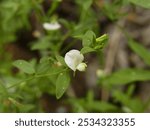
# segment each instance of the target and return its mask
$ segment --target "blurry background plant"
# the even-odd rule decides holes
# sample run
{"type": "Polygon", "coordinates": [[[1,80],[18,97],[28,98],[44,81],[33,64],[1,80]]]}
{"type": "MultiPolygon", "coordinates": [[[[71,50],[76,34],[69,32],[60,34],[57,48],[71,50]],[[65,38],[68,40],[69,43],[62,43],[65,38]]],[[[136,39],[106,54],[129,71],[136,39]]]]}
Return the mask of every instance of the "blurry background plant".
{"type": "Polygon", "coordinates": [[[150,45],[150,39],[149,35],[150,31],[150,0],[73,0],[0,0],[0,7],[0,74],[0,112],[149,112],[150,94],[150,53],[149,49],[150,45]],[[77,71],[74,76],[72,71],[68,68],[64,61],[64,57],[67,52],[73,49],[78,49],[85,57],[84,61],[87,65],[85,72],[81,72],[77,71]]]}

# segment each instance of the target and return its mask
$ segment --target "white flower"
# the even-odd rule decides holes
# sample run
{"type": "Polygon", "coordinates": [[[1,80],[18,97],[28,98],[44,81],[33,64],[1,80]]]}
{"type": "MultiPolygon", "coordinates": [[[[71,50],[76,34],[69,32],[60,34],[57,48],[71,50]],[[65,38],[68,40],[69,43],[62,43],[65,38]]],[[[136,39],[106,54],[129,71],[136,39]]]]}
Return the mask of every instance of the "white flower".
{"type": "Polygon", "coordinates": [[[73,70],[74,71],[78,70],[81,71],[85,71],[85,67],[86,69],[87,65],[81,61],[85,60],[84,59],[84,58],[83,54],[79,53],[81,52],[77,50],[72,49],[74,50],[71,50],[65,54],[65,62],[69,68],[73,70]]]}
{"type": "Polygon", "coordinates": [[[43,28],[47,30],[57,30],[62,26],[60,24],[56,22],[54,23],[47,23],[47,22],[43,24],[43,28]]]}

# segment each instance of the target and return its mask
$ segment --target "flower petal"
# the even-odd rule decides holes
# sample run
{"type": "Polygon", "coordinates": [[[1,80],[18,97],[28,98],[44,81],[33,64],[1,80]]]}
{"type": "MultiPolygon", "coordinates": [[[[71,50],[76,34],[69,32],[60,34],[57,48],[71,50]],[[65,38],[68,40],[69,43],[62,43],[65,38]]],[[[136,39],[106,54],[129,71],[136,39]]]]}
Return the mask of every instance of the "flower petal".
{"type": "Polygon", "coordinates": [[[49,30],[57,30],[61,27],[59,23],[55,22],[57,23],[44,23],[43,25],[44,29],[49,30]]]}
{"type": "Polygon", "coordinates": [[[65,57],[65,61],[69,68],[73,70],[74,71],[76,71],[77,67],[81,62],[82,64],[82,62],[84,59],[83,53],[82,55],[80,52],[81,51],[75,50],[74,49],[66,53],[65,57]]]}

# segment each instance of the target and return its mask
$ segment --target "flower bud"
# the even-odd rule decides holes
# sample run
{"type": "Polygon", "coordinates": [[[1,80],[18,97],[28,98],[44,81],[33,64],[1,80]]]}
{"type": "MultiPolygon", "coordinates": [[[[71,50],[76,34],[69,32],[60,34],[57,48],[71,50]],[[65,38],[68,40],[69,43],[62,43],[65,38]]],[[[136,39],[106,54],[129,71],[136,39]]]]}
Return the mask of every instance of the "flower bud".
{"type": "Polygon", "coordinates": [[[85,71],[85,70],[87,66],[85,63],[81,63],[77,66],[77,70],[81,71],[85,71]]]}
{"type": "Polygon", "coordinates": [[[97,77],[104,77],[105,75],[105,74],[104,70],[98,69],[96,72],[97,77]]]}

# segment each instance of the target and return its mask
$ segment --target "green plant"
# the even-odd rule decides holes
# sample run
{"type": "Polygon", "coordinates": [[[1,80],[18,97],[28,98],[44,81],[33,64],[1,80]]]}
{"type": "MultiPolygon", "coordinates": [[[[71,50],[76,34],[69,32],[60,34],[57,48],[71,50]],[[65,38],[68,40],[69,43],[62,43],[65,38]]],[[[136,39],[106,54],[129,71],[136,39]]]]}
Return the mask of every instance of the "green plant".
{"type": "MultiPolygon", "coordinates": [[[[122,32],[126,37],[128,50],[140,57],[146,67],[144,68],[138,68],[134,66],[122,69],[115,69],[109,74],[105,73],[104,68],[104,64],[107,60],[104,56],[103,50],[107,45],[109,37],[107,30],[109,26],[116,26],[121,20],[126,18],[128,14],[124,8],[129,7],[135,7],[135,4],[145,8],[150,8],[147,0],[130,0],[126,1],[118,0],[111,1],[95,0],[85,0],[84,2],[80,0],[71,1],[55,0],[50,0],[46,1],[42,0],[1,0],[0,5],[0,60],[3,62],[0,62],[0,112],[46,112],[42,107],[46,104],[46,108],[57,107],[63,104],[67,105],[68,111],[75,112],[144,112],[149,106],[149,101],[143,102],[134,94],[137,84],[140,82],[150,81],[150,54],[148,49],[132,38],[132,35],[128,33],[125,26],[122,26],[122,32]],[[94,88],[88,88],[82,96],[75,95],[71,85],[78,75],[87,75],[86,71],[89,69],[89,65],[92,60],[87,60],[90,56],[98,61],[99,77],[96,81],[98,85],[94,88]],[[21,47],[29,54],[30,52],[36,55],[26,58],[19,59],[12,54],[15,53],[20,56],[22,50],[17,53],[14,49],[11,53],[11,43],[20,48],[21,47]],[[109,100],[103,100],[100,93],[104,88],[109,94],[109,100]],[[49,107],[47,104],[51,101],[53,102],[49,107]]],[[[116,27],[120,30],[120,25],[116,27]]]]}

